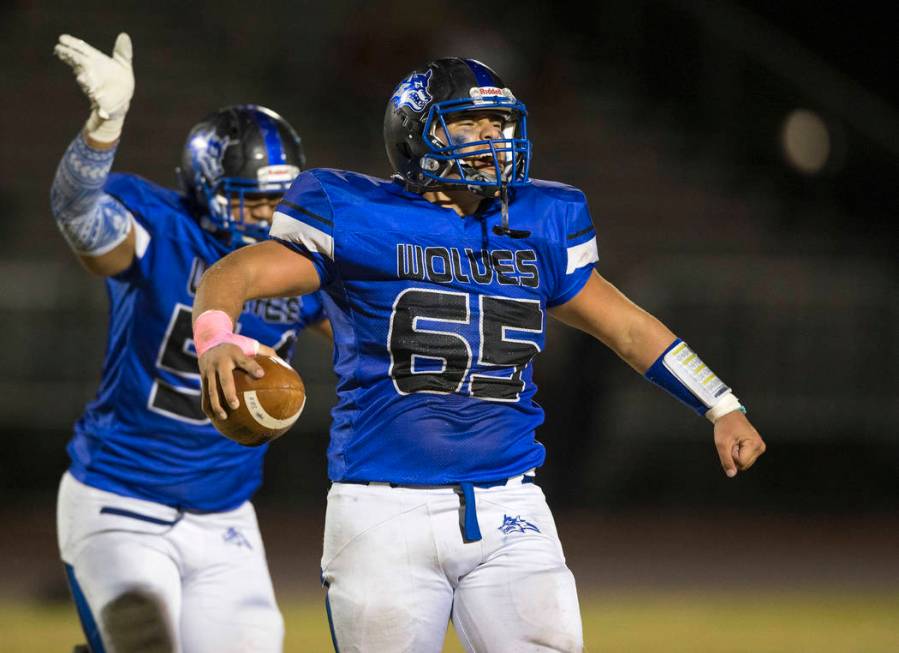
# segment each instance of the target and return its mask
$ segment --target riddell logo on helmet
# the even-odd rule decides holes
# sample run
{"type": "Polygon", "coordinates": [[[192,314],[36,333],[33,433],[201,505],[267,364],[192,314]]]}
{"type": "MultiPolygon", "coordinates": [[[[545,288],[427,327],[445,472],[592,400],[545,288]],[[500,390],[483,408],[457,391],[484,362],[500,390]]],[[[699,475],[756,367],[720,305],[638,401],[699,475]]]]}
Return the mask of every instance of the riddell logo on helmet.
{"type": "Polygon", "coordinates": [[[514,97],[509,89],[496,87],[471,87],[469,94],[472,99],[476,101],[497,98],[504,98],[514,102],[514,97]]]}
{"type": "Polygon", "coordinates": [[[260,183],[271,183],[292,181],[299,173],[299,168],[295,166],[282,164],[265,166],[258,169],[257,174],[257,178],[260,183]]]}
{"type": "Polygon", "coordinates": [[[471,95],[477,95],[482,97],[487,96],[502,96],[503,94],[502,89],[495,87],[476,87],[471,89],[471,95]]]}

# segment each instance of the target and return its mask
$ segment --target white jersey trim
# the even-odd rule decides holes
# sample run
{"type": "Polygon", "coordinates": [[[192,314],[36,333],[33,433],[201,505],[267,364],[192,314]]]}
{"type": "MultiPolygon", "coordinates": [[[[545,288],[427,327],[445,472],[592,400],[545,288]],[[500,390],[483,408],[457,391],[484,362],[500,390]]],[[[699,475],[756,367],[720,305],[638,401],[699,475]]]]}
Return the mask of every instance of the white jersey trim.
{"type": "Polygon", "coordinates": [[[270,232],[271,236],[302,245],[311,252],[322,254],[334,261],[334,240],[332,236],[314,227],[281,212],[275,212],[270,232]]]}
{"type": "Polygon", "coordinates": [[[151,239],[149,232],[132,216],[132,225],[135,230],[135,253],[138,259],[142,259],[145,254],[151,239]]]}
{"type": "Polygon", "coordinates": [[[567,248],[567,261],[566,274],[570,274],[585,265],[598,262],[598,251],[596,238],[595,237],[590,240],[581,244],[567,248]]]}

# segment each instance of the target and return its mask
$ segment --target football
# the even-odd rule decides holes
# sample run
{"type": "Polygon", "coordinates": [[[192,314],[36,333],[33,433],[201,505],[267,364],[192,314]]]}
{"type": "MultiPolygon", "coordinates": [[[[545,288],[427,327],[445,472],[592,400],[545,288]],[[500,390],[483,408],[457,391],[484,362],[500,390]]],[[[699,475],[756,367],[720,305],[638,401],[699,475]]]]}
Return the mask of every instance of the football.
{"type": "MultiPolygon", "coordinates": [[[[226,419],[212,418],[212,422],[216,429],[230,439],[244,446],[259,446],[281,436],[296,422],[303,410],[306,398],[304,385],[298,373],[282,359],[274,356],[257,355],[254,360],[264,369],[264,376],[257,378],[240,369],[234,369],[234,382],[240,405],[235,409],[230,409],[219,391],[220,402],[228,414],[226,419]]],[[[204,388],[203,394],[204,411],[208,406],[208,399],[204,388]]]]}

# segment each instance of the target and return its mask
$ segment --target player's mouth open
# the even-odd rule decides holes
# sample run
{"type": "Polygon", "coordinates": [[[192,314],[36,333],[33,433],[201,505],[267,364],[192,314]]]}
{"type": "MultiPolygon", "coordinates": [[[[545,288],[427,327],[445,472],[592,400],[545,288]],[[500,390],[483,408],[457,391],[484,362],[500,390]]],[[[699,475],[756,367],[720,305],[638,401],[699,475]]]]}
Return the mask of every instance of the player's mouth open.
{"type": "Polygon", "coordinates": [[[474,156],[466,159],[470,166],[476,170],[495,169],[495,164],[493,155],[489,154],[474,156]]]}

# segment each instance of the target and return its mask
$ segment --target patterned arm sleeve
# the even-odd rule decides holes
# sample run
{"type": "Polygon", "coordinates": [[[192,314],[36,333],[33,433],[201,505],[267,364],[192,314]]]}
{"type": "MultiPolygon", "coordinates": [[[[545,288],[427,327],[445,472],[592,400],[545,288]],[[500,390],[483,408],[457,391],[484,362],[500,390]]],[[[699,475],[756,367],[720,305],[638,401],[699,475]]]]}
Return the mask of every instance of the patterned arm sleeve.
{"type": "Polygon", "coordinates": [[[100,256],[112,250],[127,237],[132,220],[132,216],[125,206],[103,191],[115,154],[115,149],[101,150],[90,147],[80,132],[67,149],[57,169],[51,189],[51,209],[58,226],[72,249],[79,255],[100,256]]]}

